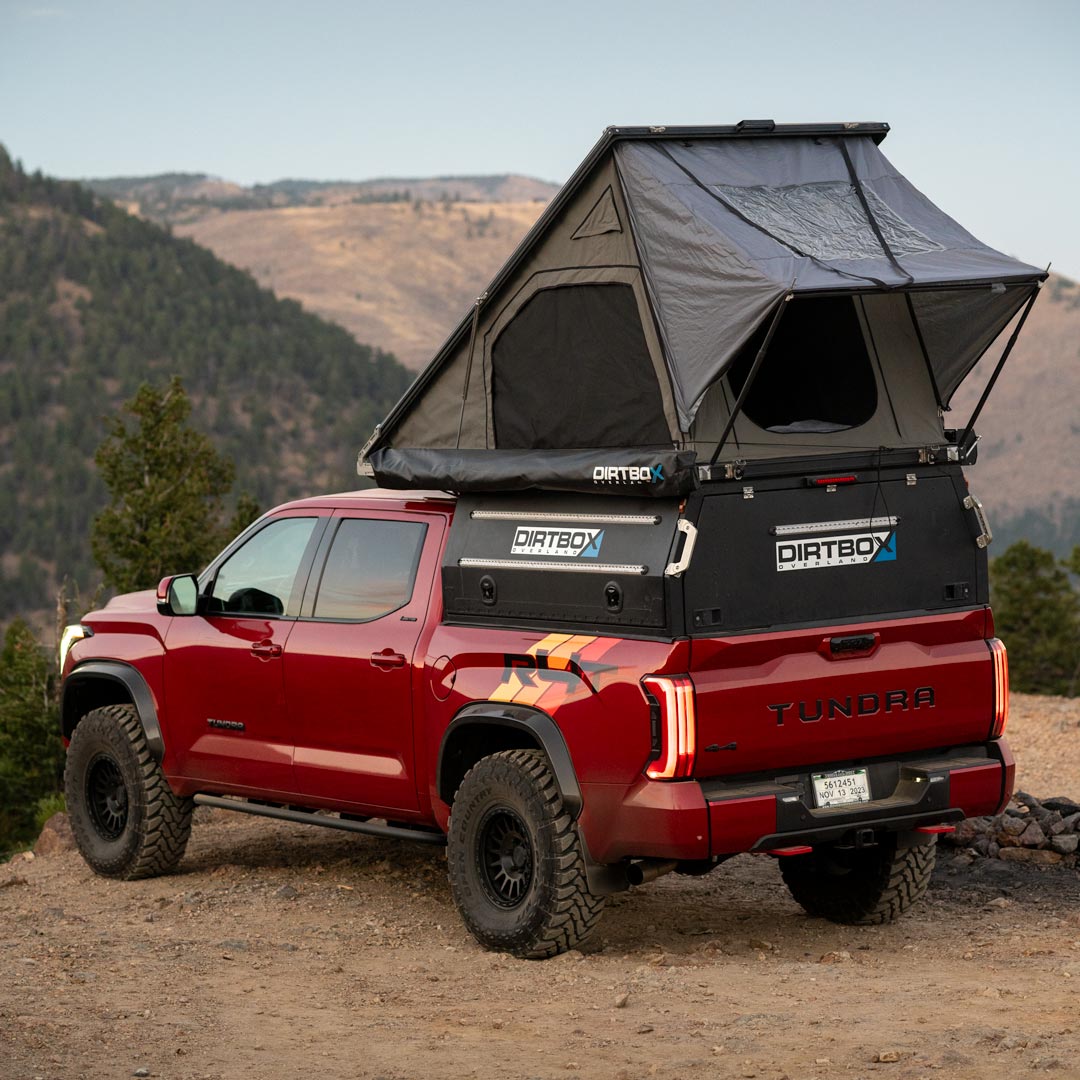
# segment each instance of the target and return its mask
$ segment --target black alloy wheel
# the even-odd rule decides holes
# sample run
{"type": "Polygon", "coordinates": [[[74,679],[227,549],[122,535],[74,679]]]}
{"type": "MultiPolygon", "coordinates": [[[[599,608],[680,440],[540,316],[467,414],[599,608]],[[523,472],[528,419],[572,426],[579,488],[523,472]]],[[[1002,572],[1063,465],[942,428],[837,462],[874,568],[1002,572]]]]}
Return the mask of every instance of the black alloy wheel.
{"type": "Polygon", "coordinates": [[[105,753],[97,753],[91,761],[86,774],[85,797],[90,819],[101,838],[107,841],[114,841],[122,835],[128,821],[128,791],[119,765],[113,757],[105,753]]]}
{"type": "Polygon", "coordinates": [[[494,807],[488,811],[480,825],[480,840],[477,848],[482,882],[489,897],[496,905],[509,909],[516,907],[522,902],[532,881],[534,864],[533,848],[525,824],[513,810],[503,807],[494,807]]]}

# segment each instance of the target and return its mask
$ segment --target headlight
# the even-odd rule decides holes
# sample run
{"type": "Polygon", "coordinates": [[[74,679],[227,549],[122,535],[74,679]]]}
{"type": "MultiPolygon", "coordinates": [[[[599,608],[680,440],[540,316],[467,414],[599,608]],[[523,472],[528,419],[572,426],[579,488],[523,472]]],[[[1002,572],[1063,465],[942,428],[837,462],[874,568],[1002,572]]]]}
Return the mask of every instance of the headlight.
{"type": "Polygon", "coordinates": [[[59,649],[59,668],[62,674],[70,648],[78,641],[94,635],[91,627],[80,624],[72,624],[65,627],[61,639],[59,649]]]}

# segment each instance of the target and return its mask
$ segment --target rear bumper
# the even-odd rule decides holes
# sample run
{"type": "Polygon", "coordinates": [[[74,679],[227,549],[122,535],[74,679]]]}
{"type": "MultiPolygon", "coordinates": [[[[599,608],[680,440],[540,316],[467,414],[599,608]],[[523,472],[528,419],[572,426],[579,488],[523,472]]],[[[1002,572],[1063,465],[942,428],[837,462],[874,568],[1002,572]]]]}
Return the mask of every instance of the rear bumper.
{"type": "MultiPolygon", "coordinates": [[[[701,785],[709,813],[711,854],[716,855],[840,841],[856,830],[901,831],[999,812],[1012,793],[1015,768],[1009,745],[1002,739],[977,747],[965,747],[935,754],[857,763],[868,769],[872,801],[854,806],[815,808],[810,772],[740,784],[711,780],[701,785]]],[[[843,768],[845,762],[828,768],[843,768]]]]}
{"type": "Polygon", "coordinates": [[[675,782],[642,780],[627,790],[616,785],[582,783],[583,807],[580,823],[593,862],[607,864],[638,857],[698,861],[714,856],[844,840],[857,830],[901,831],[999,812],[1011,796],[1016,768],[1007,742],[1003,738],[986,744],[896,758],[832,763],[814,767],[814,771],[837,769],[853,764],[867,768],[872,801],[854,806],[819,809],[814,806],[810,771],[725,780],[675,782]]]}

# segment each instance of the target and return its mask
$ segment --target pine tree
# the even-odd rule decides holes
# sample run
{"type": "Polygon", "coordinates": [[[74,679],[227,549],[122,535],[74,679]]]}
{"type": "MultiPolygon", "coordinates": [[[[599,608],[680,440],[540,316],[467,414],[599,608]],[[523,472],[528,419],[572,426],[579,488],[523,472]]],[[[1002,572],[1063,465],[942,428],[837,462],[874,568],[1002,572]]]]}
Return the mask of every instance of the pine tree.
{"type": "Polygon", "coordinates": [[[109,586],[123,592],[154,587],[165,574],[200,570],[220,548],[222,499],[231,487],[234,470],[231,461],[219,455],[207,437],[187,425],[191,406],[179,378],[174,376],[166,389],[157,390],[145,384],[107,425],[108,435],[96,453],[96,464],[112,498],[109,505],[94,520],[91,532],[92,552],[109,586]]]}
{"type": "MultiPolygon", "coordinates": [[[[997,632],[1008,648],[1011,686],[1017,691],[1075,695],[1080,665],[1080,599],[1066,572],[1051,552],[1038,548],[1026,541],[1018,541],[991,563],[991,595],[997,632]]],[[[1080,556],[1074,550],[1072,564],[1080,563],[1080,556]]]]}
{"type": "Polygon", "coordinates": [[[64,751],[60,737],[58,708],[56,698],[54,665],[49,654],[38,642],[32,629],[23,619],[15,619],[7,629],[0,652],[0,854],[32,836],[39,801],[61,791],[64,751]]]}

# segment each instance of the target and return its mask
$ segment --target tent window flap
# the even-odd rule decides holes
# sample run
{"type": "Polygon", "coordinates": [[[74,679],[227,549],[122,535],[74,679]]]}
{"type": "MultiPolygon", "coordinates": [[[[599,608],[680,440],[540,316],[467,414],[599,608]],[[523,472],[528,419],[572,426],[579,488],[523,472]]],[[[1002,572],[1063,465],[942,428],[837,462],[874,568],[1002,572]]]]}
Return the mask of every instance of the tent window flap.
{"type": "Polygon", "coordinates": [[[633,287],[625,284],[586,284],[544,289],[531,298],[496,339],[492,351],[492,402],[497,446],[501,449],[551,449],[563,447],[670,446],[671,440],[663,415],[660,389],[643,331],[633,287]]]}

